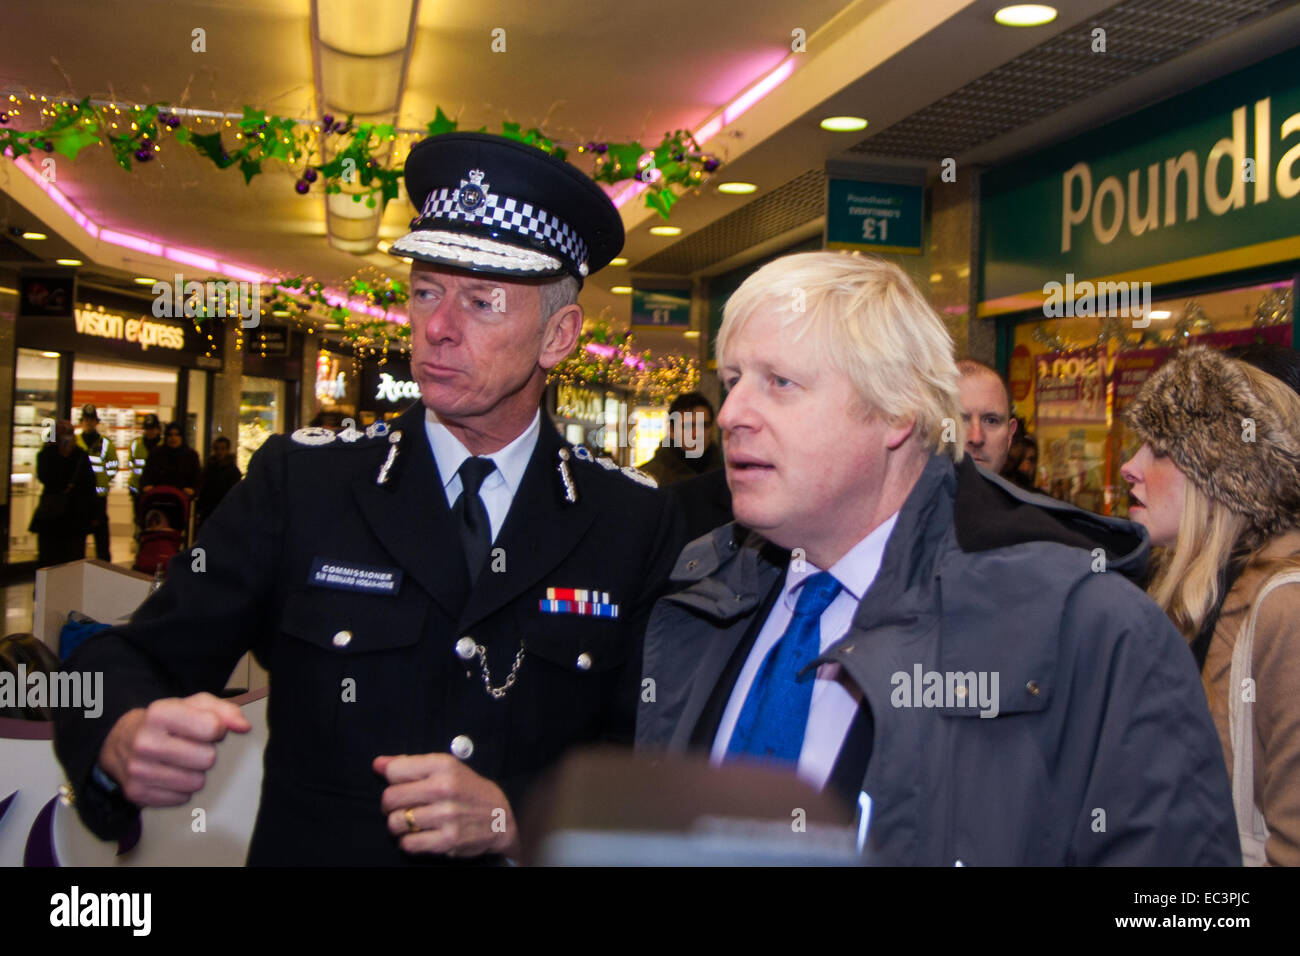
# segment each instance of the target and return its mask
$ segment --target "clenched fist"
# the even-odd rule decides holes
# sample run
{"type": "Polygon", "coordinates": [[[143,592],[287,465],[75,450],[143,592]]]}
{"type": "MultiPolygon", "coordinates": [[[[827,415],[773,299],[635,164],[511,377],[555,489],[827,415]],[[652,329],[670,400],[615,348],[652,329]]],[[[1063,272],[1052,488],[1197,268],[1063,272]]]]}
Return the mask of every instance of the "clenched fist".
{"type": "Polygon", "coordinates": [[[168,698],[155,701],[145,709],[133,709],[118,719],[101,748],[99,766],[121,786],[125,798],[141,807],[175,806],[187,802],[205,783],[206,773],[216,762],[216,744],[230,731],[245,733],[252,729],[237,705],[208,693],[199,693],[186,698],[168,698]]]}

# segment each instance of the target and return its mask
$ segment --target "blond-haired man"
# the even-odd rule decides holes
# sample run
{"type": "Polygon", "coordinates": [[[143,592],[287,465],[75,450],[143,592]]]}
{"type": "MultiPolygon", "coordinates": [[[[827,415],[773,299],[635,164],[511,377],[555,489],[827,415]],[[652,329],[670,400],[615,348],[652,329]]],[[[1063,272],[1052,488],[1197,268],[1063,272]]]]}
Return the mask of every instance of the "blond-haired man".
{"type": "Polygon", "coordinates": [[[810,252],[778,259],[752,275],[727,303],[716,354],[727,397],[718,417],[737,521],[687,545],[672,576],[679,589],[657,603],[647,631],[644,669],[658,691],[637,715],[640,746],[708,752],[715,763],[744,760],[773,763],[858,805],[864,852],[871,863],[936,865],[1095,864],[1234,864],[1240,861],[1227,778],[1191,655],[1156,607],[1123,574],[1141,572],[1149,543],[1136,526],[1023,496],[1016,488],[980,470],[964,454],[957,371],[945,326],[901,270],[879,259],[810,252]]]}

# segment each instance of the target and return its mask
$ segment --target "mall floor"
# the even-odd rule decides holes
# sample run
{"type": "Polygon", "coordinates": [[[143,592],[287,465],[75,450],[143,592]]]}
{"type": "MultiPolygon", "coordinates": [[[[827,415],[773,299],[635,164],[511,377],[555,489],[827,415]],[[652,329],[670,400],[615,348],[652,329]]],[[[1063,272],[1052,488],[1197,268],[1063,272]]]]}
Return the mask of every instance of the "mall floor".
{"type": "MultiPolygon", "coordinates": [[[[114,491],[109,498],[110,555],[113,564],[128,568],[134,563],[136,546],[130,500],[127,494],[114,491]]],[[[34,575],[26,579],[9,584],[1,588],[4,613],[4,635],[32,631],[34,612],[34,575]]],[[[89,535],[86,540],[86,558],[95,558],[94,538],[89,535]]]]}

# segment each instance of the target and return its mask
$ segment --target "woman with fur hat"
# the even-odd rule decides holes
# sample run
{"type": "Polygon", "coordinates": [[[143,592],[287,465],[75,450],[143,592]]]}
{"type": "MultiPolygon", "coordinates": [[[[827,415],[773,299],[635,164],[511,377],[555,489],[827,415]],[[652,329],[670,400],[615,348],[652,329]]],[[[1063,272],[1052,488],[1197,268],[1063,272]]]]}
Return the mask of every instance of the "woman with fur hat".
{"type": "Polygon", "coordinates": [[[1127,424],[1144,443],[1120,471],[1130,486],[1130,517],[1147,528],[1157,555],[1148,591],[1188,640],[1199,666],[1232,780],[1244,861],[1249,865],[1300,865],[1300,615],[1300,397],[1279,380],[1247,364],[1201,346],[1184,349],[1152,375],[1125,414],[1127,424]]]}

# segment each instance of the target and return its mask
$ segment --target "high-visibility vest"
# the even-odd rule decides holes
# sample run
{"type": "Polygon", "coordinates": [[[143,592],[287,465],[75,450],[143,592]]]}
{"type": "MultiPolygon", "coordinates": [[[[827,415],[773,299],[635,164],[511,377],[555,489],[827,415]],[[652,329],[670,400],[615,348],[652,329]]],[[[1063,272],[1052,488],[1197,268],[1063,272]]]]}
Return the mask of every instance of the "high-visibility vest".
{"type": "Polygon", "coordinates": [[[90,461],[98,495],[106,496],[119,467],[117,451],[112,441],[100,434],[98,443],[92,448],[86,444],[84,433],[78,432],[77,437],[77,445],[86,451],[90,461]]]}
{"type": "MultiPolygon", "coordinates": [[[[139,436],[132,441],[129,451],[130,474],[128,478],[128,488],[133,493],[138,493],[140,488],[140,480],[149,455],[152,449],[147,443],[145,437],[139,436]]],[[[162,443],[160,438],[152,447],[157,447],[162,443]]]]}

